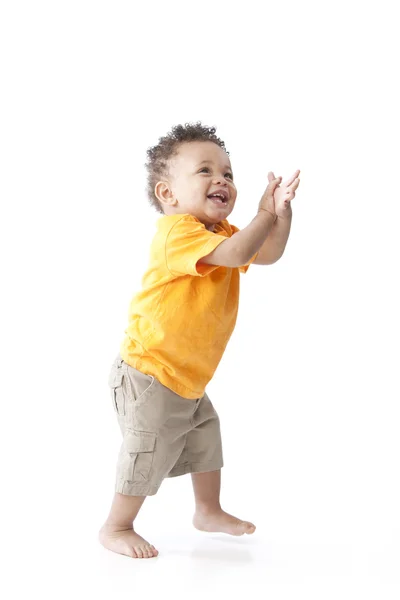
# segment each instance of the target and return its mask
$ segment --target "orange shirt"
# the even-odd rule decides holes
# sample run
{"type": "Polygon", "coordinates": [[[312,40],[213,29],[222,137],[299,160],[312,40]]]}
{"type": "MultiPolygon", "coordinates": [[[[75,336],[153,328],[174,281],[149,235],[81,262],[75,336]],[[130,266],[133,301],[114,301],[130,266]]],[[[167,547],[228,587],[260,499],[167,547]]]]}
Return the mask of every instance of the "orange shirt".
{"type": "Polygon", "coordinates": [[[235,325],[238,309],[240,272],[246,272],[254,257],[244,267],[234,268],[204,264],[197,264],[200,259],[210,253],[221,243],[240,230],[225,220],[216,225],[212,233],[195,217],[187,213],[161,217],[157,222],[157,230],[151,245],[149,267],[143,278],[141,291],[132,298],[129,310],[129,322],[120,350],[121,357],[127,363],[138,370],[155,377],[164,385],[188,400],[201,398],[219,363],[235,325]]]}

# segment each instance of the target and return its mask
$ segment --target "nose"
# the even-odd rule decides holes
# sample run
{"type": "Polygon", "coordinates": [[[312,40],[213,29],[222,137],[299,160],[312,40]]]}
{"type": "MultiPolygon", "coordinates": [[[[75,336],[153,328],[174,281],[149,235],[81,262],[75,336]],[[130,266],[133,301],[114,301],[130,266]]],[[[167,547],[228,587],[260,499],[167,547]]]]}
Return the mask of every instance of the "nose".
{"type": "Polygon", "coordinates": [[[223,185],[227,185],[227,182],[224,175],[215,175],[214,179],[214,183],[216,184],[223,185]]]}

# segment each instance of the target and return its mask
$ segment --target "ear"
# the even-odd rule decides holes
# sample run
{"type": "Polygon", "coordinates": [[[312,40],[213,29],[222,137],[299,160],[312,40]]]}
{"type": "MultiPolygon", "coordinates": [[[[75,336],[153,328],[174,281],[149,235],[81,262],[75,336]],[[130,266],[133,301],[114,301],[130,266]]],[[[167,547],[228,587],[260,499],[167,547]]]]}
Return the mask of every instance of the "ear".
{"type": "Polygon", "coordinates": [[[177,204],[177,200],[174,198],[172,190],[168,182],[164,181],[159,181],[156,185],[154,191],[155,195],[159,201],[163,204],[170,205],[168,206],[173,206],[177,204]]]}

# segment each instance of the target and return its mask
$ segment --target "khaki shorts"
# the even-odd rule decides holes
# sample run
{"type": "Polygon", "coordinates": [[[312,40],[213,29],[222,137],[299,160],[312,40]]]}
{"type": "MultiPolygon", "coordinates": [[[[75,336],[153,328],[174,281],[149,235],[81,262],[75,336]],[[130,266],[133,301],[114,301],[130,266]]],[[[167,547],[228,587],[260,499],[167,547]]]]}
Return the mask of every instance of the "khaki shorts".
{"type": "Polygon", "coordinates": [[[223,465],[222,449],[219,418],[207,394],[197,400],[191,400],[183,398],[162,384],[156,379],[133,368],[122,360],[119,353],[112,366],[109,378],[109,384],[113,404],[123,436],[123,440],[118,459],[115,491],[127,495],[142,496],[155,495],[165,477],[172,477],[192,473],[219,470],[223,465]]]}

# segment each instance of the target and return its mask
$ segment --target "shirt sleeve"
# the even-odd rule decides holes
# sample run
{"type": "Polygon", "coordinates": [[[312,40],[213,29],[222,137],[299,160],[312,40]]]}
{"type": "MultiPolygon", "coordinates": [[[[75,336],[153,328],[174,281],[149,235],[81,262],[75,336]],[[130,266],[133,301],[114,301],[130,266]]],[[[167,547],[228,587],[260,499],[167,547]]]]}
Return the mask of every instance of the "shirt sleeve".
{"type": "Polygon", "coordinates": [[[216,234],[206,229],[202,223],[194,219],[185,216],[174,224],[166,237],[165,246],[165,259],[168,270],[174,275],[183,275],[206,276],[220,266],[203,263],[197,264],[199,260],[212,252],[220,244],[228,238],[224,236],[216,234]]]}
{"type": "MultiPolygon", "coordinates": [[[[250,266],[258,256],[258,251],[257,253],[253,255],[249,261],[244,265],[239,267],[239,271],[242,273],[246,273],[250,266]]],[[[232,231],[232,235],[233,235],[241,230],[235,226],[231,224],[230,225],[232,231]]]]}

